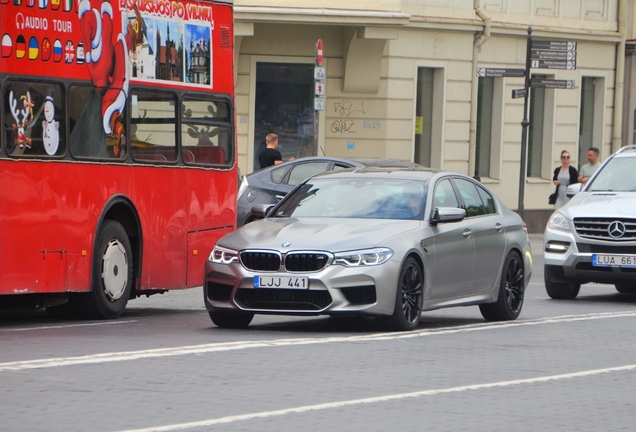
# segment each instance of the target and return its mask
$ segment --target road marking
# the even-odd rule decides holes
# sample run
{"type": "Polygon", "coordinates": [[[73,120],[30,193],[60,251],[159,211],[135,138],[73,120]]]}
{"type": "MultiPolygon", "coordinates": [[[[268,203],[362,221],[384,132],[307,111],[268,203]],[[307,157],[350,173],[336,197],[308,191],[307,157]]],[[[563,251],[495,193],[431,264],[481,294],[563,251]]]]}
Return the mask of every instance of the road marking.
{"type": "Polygon", "coordinates": [[[129,320],[125,321],[113,321],[93,323],[78,324],[62,325],[53,326],[33,327],[20,328],[6,329],[0,329],[0,332],[30,331],[33,330],[45,330],[58,329],[78,327],[86,327],[108,325],[112,325],[127,324],[136,322],[139,320],[129,320]]]}
{"type": "Polygon", "coordinates": [[[359,336],[293,339],[283,339],[252,341],[242,341],[183,346],[135,351],[115,352],[69,357],[29,360],[0,363],[0,372],[47,368],[55,367],[113,362],[196,354],[204,354],[248,349],[334,343],[387,340],[397,340],[420,337],[489,330],[496,330],[508,328],[561,323],[602,319],[632,317],[636,316],[636,311],[623,311],[625,312],[600,313],[543,318],[534,320],[505,322],[501,323],[482,323],[463,326],[395,333],[381,333],[359,336]]]}
{"type": "Polygon", "coordinates": [[[616,367],[590,370],[565,374],[545,376],[533,378],[470,385],[431,390],[425,390],[413,392],[380,396],[336,402],[302,406],[291,408],[224,417],[200,421],[168,425],[148,428],[129,430],[124,432],[163,432],[189,429],[199,427],[205,427],[242,421],[267,418],[322,410],[335,409],[351,406],[387,402],[403,399],[479,390],[519,385],[540,383],[591,376],[616,372],[628,371],[636,369],[636,364],[616,367]]]}

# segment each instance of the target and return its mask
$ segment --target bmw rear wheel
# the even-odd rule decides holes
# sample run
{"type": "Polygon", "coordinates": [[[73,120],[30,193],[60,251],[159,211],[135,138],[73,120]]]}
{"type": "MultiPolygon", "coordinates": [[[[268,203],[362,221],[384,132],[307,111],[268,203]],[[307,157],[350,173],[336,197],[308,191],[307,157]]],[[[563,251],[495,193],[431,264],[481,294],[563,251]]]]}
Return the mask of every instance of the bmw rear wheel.
{"type": "Polygon", "coordinates": [[[515,320],[519,315],[523,306],[525,287],[525,276],[523,263],[520,256],[515,251],[510,251],[507,256],[502,271],[498,299],[496,303],[483,304],[479,306],[482,316],[489,321],[500,321],[515,320]]]}
{"type": "Polygon", "coordinates": [[[424,276],[420,264],[412,257],[408,257],[403,264],[400,272],[397,287],[395,308],[392,315],[381,319],[390,329],[398,331],[410,331],[418,328],[422,310],[423,296],[424,276]]]}

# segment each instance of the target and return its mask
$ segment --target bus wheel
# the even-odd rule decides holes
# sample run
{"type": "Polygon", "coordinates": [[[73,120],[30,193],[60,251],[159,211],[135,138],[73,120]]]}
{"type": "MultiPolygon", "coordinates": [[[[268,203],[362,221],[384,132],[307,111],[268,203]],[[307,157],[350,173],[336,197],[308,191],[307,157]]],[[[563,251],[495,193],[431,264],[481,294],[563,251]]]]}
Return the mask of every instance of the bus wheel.
{"type": "Polygon", "coordinates": [[[91,292],[79,295],[77,299],[77,309],[81,316],[90,319],[111,319],[120,316],[127,304],[132,289],[133,277],[133,263],[132,252],[129,239],[122,225],[115,221],[107,220],[96,237],[93,258],[91,288],[91,292]]]}

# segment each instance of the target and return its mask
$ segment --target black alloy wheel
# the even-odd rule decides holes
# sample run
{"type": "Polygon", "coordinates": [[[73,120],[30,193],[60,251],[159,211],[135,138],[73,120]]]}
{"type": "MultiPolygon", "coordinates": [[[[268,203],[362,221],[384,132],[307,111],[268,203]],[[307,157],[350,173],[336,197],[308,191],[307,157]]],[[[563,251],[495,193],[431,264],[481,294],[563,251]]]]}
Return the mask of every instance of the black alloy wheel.
{"type": "Polygon", "coordinates": [[[412,257],[408,257],[405,261],[401,268],[396,291],[396,302],[394,312],[391,316],[381,318],[385,325],[393,330],[400,331],[410,331],[417,328],[420,320],[422,310],[424,278],[423,272],[418,262],[412,257]]]}
{"type": "Polygon", "coordinates": [[[525,275],[523,263],[521,257],[515,251],[510,251],[507,256],[503,267],[498,300],[494,303],[480,305],[480,310],[484,318],[489,321],[504,321],[516,319],[519,315],[523,306],[525,287],[525,275]]]}

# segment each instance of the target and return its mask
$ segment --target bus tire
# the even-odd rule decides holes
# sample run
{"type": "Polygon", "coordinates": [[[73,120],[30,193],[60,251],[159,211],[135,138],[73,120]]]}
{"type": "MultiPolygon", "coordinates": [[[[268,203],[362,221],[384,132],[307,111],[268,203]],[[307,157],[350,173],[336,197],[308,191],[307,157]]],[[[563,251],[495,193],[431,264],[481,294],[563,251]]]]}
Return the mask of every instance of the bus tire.
{"type": "Polygon", "coordinates": [[[120,223],[110,220],[106,220],[95,238],[90,292],[75,296],[75,307],[82,318],[93,319],[111,319],[119,317],[125,309],[132,289],[133,279],[133,261],[131,245],[125,230],[120,223]]]}

